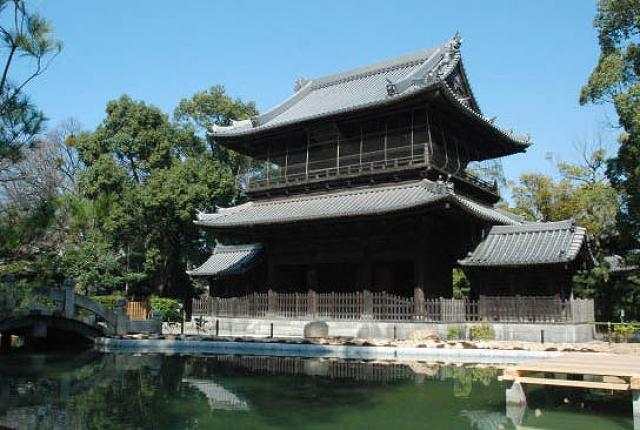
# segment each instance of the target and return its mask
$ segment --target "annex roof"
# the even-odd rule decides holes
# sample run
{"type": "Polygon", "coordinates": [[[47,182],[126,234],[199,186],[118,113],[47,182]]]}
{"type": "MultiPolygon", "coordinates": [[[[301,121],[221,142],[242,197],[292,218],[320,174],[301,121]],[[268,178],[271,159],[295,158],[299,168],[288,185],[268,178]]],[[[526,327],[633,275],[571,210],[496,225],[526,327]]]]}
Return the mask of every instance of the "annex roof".
{"type": "Polygon", "coordinates": [[[244,245],[219,245],[215,247],[211,256],[198,268],[188,271],[187,274],[191,276],[211,276],[220,278],[243,273],[250,268],[262,252],[263,248],[261,244],[246,244],[244,245]]]}
{"type": "Polygon", "coordinates": [[[585,249],[589,256],[586,232],[584,228],[578,227],[572,219],[563,221],[539,223],[540,222],[529,222],[518,225],[492,227],[486,238],[464,259],[459,261],[460,265],[470,267],[521,266],[530,265],[553,264],[573,262],[585,249]]]}
{"type": "Polygon", "coordinates": [[[229,126],[213,126],[209,133],[214,137],[229,137],[251,135],[262,131],[324,117],[388,104],[423,92],[440,89],[446,98],[462,111],[480,121],[485,125],[497,131],[513,143],[526,147],[529,140],[527,136],[518,137],[493,125],[493,120],[483,116],[469,86],[469,97],[459,96],[447,83],[447,79],[459,66],[464,81],[467,81],[459,50],[462,40],[457,34],[446,43],[438,46],[378,63],[310,80],[297,80],[294,94],[267,112],[247,120],[235,121],[229,126]]]}
{"type": "Polygon", "coordinates": [[[609,273],[616,274],[620,274],[629,273],[635,271],[638,267],[634,265],[627,264],[624,258],[619,255],[604,256],[604,260],[609,266],[609,273]]]}
{"type": "Polygon", "coordinates": [[[477,202],[454,193],[452,183],[436,182],[424,179],[422,180],[375,187],[370,186],[315,194],[301,195],[258,201],[253,201],[229,208],[220,208],[216,213],[208,214],[200,213],[195,223],[200,225],[219,229],[284,224],[304,221],[342,219],[353,217],[379,215],[424,207],[440,203],[451,203],[479,218],[498,224],[520,224],[517,219],[494,208],[477,202]]]}

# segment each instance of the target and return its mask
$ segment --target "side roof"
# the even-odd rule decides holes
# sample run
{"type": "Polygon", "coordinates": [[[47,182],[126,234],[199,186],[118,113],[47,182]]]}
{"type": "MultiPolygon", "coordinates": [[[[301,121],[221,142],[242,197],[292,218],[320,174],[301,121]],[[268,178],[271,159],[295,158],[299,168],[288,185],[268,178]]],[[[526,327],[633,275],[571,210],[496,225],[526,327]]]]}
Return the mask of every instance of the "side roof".
{"type": "Polygon", "coordinates": [[[213,138],[247,136],[264,131],[319,118],[385,105],[423,92],[441,89],[446,99],[463,112],[470,115],[501,134],[512,142],[524,147],[528,146],[529,136],[516,136],[493,125],[493,120],[483,116],[469,85],[462,63],[459,50],[462,40],[457,34],[447,43],[431,48],[378,63],[310,80],[301,79],[297,81],[294,94],[267,112],[247,120],[235,121],[229,126],[214,126],[209,130],[213,138]],[[460,77],[468,90],[468,96],[462,96],[452,89],[447,80],[455,70],[459,70],[460,77]]]}
{"type": "Polygon", "coordinates": [[[245,228],[268,225],[281,225],[304,221],[333,220],[364,216],[370,216],[405,211],[437,204],[450,203],[471,214],[490,223],[511,225],[520,223],[517,219],[494,208],[477,202],[455,193],[451,183],[435,182],[424,179],[417,181],[374,187],[365,187],[306,195],[300,195],[245,203],[235,207],[218,209],[217,213],[209,214],[199,213],[196,224],[216,229],[245,228]]]}
{"type": "Polygon", "coordinates": [[[590,265],[595,263],[589,250],[587,241],[586,230],[577,226],[573,220],[540,223],[532,222],[509,226],[494,226],[484,240],[465,259],[458,261],[461,266],[468,267],[525,266],[567,263],[572,262],[582,255],[590,265]]]}
{"type": "Polygon", "coordinates": [[[209,276],[219,278],[240,274],[251,268],[263,250],[262,244],[245,244],[243,245],[219,245],[215,247],[211,256],[199,267],[186,272],[191,276],[209,276]]]}

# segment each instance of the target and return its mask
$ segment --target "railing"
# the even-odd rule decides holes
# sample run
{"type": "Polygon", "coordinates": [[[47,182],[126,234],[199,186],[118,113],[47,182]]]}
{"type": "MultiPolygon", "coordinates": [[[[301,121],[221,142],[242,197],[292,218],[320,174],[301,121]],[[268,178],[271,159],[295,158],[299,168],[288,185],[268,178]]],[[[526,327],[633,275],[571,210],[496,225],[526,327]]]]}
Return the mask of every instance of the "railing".
{"type": "Polygon", "coordinates": [[[588,323],[594,321],[594,304],[592,299],[575,299],[563,300],[558,297],[529,297],[517,296],[513,297],[481,296],[478,300],[441,298],[431,299],[417,299],[413,297],[403,297],[382,292],[374,293],[367,291],[348,293],[316,293],[312,291],[305,293],[278,293],[270,291],[266,293],[254,293],[246,296],[229,298],[207,297],[193,300],[192,312],[194,316],[300,319],[307,318],[329,320],[412,321],[435,322],[499,322],[550,323],[561,322],[588,323]]]}
{"type": "Polygon", "coordinates": [[[443,155],[425,153],[424,143],[411,146],[404,146],[346,156],[325,160],[312,161],[281,166],[273,164],[251,172],[245,179],[248,191],[253,191],[275,187],[324,181],[328,179],[342,178],[346,179],[364,174],[401,170],[412,167],[429,166],[434,168],[446,175],[451,175],[494,193],[497,191],[495,184],[486,181],[466,171],[459,163],[448,162],[443,155]]]}

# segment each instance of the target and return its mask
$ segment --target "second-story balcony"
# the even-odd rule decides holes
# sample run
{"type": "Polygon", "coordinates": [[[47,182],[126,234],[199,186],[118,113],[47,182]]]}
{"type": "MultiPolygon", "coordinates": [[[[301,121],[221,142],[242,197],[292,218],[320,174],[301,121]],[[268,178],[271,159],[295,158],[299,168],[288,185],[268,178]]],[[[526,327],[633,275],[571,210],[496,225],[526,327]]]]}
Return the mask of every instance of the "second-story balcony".
{"type": "Polygon", "coordinates": [[[343,155],[329,159],[308,161],[300,163],[280,165],[267,163],[260,168],[253,170],[243,177],[247,194],[271,194],[286,189],[329,187],[337,183],[356,183],[381,180],[380,182],[394,179],[418,177],[423,176],[449,178],[480,190],[480,191],[498,197],[497,183],[482,179],[469,168],[465,162],[454,156],[449,156],[426,145],[410,145],[351,155],[343,155]]]}

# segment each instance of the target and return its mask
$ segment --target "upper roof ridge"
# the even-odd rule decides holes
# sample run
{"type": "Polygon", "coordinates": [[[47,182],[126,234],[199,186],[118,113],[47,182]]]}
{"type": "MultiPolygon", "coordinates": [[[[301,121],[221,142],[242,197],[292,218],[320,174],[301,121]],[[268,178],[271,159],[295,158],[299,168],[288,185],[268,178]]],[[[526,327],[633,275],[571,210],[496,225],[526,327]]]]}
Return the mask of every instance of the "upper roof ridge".
{"type": "Polygon", "coordinates": [[[404,68],[412,67],[423,63],[429,59],[434,53],[444,47],[446,44],[445,44],[403,55],[365,66],[359,67],[345,71],[322,76],[312,79],[312,88],[316,89],[351,81],[374,75],[404,68]]]}

